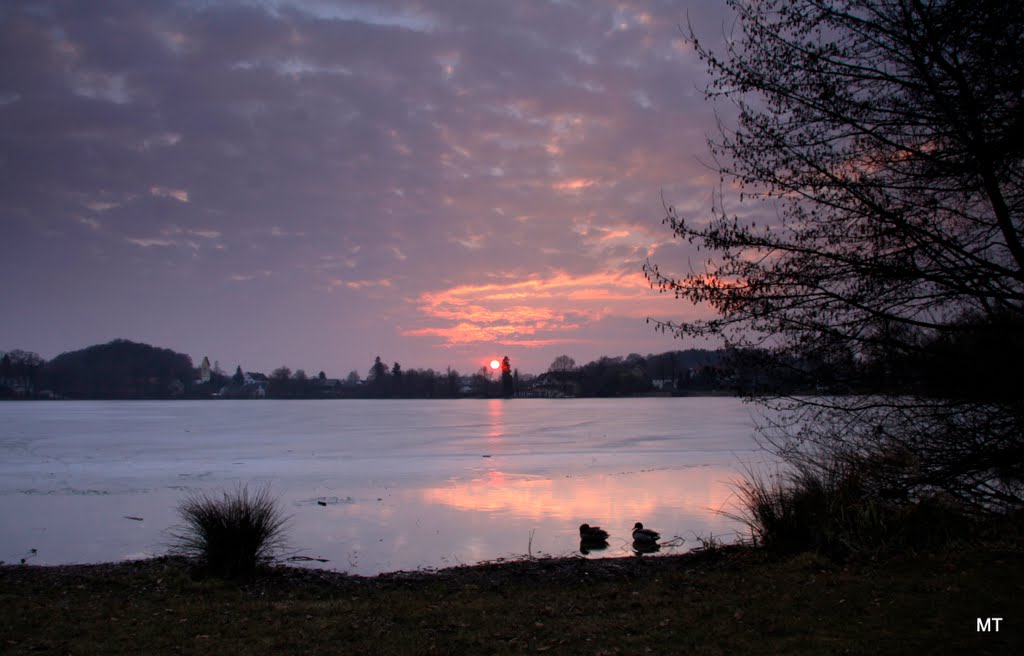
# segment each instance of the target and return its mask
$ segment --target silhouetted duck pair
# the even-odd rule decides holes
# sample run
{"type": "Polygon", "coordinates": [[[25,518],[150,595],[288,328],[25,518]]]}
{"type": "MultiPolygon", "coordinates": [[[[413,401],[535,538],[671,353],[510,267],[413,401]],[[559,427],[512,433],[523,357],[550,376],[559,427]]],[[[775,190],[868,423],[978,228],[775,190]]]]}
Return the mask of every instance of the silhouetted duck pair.
{"type": "MultiPolygon", "coordinates": [[[[585,553],[591,549],[600,549],[607,546],[606,542],[610,533],[598,526],[594,526],[584,523],[579,528],[581,543],[581,551],[585,553]]],[[[661,537],[658,532],[644,527],[641,522],[637,522],[634,526],[632,533],[634,550],[645,552],[656,551],[659,546],[658,541],[661,537]]]]}

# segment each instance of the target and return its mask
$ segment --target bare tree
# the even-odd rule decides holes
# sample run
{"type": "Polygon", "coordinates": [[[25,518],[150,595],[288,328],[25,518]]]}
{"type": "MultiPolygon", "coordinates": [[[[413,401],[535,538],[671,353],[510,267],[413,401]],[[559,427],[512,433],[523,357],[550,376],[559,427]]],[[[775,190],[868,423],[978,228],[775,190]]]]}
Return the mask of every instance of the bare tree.
{"type": "Polygon", "coordinates": [[[575,370],[576,364],[574,359],[567,355],[561,355],[556,357],[550,366],[548,371],[555,372],[566,372],[575,370]]]}
{"type": "MultiPolygon", "coordinates": [[[[943,352],[954,365],[989,357],[989,381],[1012,380],[1023,363],[1019,349],[992,343],[997,337],[1020,345],[1024,318],[1024,192],[1021,185],[1024,133],[1024,4],[987,0],[730,0],[739,34],[728,40],[723,53],[713,52],[690,31],[689,38],[711,73],[706,98],[731,102],[738,118],[708,142],[723,184],[711,220],[686,220],[667,206],[665,221],[676,235],[710,254],[701,267],[679,275],[666,273],[649,261],[644,270],[658,290],[714,309],[714,318],[684,323],[654,321],[659,329],[685,336],[718,336],[730,345],[769,354],[775,365],[801,371],[842,370],[852,389],[879,393],[789,399],[770,439],[789,458],[813,461],[823,453],[880,463],[877,486],[908,497],[939,489],[984,507],[1020,505],[1024,495],[1024,410],[1020,386],[984,385],[984,395],[965,391],[986,381],[963,381],[937,389],[926,380],[943,352]]],[[[952,365],[950,377],[964,374],[952,365]]]]}

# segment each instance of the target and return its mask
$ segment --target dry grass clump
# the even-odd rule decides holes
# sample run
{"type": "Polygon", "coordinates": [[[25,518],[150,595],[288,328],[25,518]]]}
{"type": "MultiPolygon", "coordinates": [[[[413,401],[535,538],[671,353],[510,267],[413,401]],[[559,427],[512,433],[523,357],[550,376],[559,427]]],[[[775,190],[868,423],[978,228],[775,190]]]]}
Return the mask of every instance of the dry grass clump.
{"type": "Polygon", "coordinates": [[[974,530],[972,522],[962,508],[940,496],[932,496],[900,502],[881,498],[864,485],[858,467],[854,464],[833,460],[822,463],[794,463],[788,472],[769,475],[748,469],[745,479],[735,485],[739,512],[725,514],[746,524],[754,543],[774,552],[784,554],[813,551],[835,558],[903,552],[920,548],[930,548],[970,539],[974,530]]]}
{"type": "Polygon", "coordinates": [[[173,539],[172,552],[196,560],[211,575],[226,578],[250,576],[259,566],[271,563],[284,548],[287,519],[266,485],[251,493],[247,486],[240,485],[233,492],[223,491],[219,495],[205,492],[193,492],[179,504],[178,511],[183,521],[183,525],[171,533],[173,539]]]}

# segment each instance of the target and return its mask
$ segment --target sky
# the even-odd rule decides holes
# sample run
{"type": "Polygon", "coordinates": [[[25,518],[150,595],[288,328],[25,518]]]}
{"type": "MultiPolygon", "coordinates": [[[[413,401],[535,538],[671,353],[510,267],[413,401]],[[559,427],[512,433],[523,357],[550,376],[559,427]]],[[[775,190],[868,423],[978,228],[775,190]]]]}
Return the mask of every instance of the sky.
{"type": "Polygon", "coordinates": [[[676,240],[663,222],[663,200],[692,219],[707,219],[720,178],[709,166],[706,138],[716,130],[715,108],[702,98],[707,72],[683,36],[688,23],[714,43],[732,20],[718,0],[533,1],[117,0],[99,2],[4,0],[0,13],[0,350],[25,349],[45,358],[122,337],[218,362],[224,370],[270,371],[280,366],[341,378],[354,369],[364,376],[377,356],[406,368],[454,368],[466,374],[505,354],[521,372],[541,373],[562,353],[582,364],[603,355],[644,354],[710,344],[683,342],[655,331],[645,318],[685,320],[708,312],[652,290],[641,271],[645,260],[681,273],[700,265],[700,253],[676,240]]]}

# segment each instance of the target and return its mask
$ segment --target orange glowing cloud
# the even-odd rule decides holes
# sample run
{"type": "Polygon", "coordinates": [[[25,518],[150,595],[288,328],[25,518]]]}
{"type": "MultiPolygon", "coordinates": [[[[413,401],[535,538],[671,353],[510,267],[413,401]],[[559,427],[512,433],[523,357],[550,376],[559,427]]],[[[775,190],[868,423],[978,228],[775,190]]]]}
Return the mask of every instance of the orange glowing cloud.
{"type": "Polygon", "coordinates": [[[552,184],[552,189],[556,191],[578,192],[590,187],[597,185],[598,181],[593,179],[577,178],[560,181],[552,184]]]}
{"type": "Polygon", "coordinates": [[[558,272],[550,276],[475,285],[459,285],[444,290],[422,293],[418,300],[421,315],[428,326],[404,329],[403,335],[442,337],[446,346],[486,342],[535,346],[586,340],[571,333],[609,316],[644,317],[649,314],[655,299],[643,274],[622,274],[602,272],[579,276],[558,272]]]}

